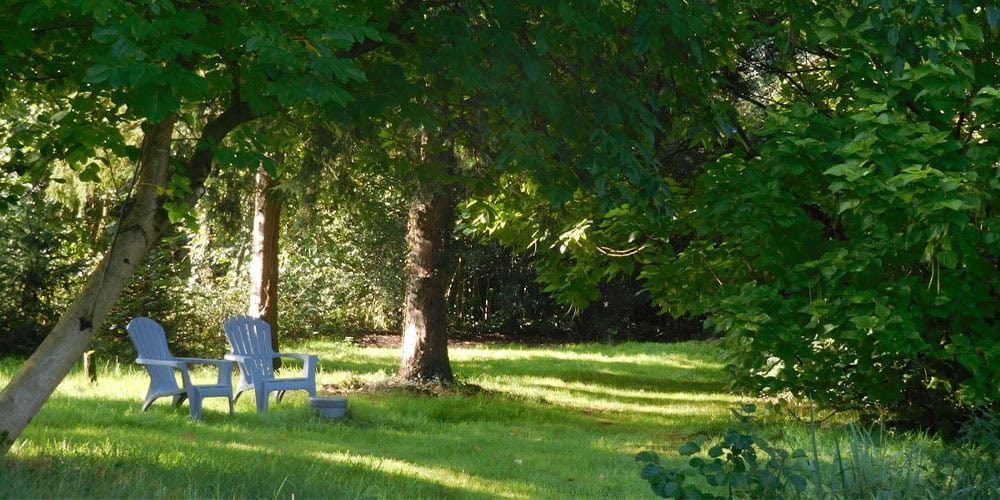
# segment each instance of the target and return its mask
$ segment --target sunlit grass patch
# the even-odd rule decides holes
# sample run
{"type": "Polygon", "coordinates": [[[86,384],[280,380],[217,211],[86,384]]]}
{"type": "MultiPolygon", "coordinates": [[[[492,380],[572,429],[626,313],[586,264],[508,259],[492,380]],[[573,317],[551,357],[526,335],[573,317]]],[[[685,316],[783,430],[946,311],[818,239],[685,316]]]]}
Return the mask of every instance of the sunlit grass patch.
{"type": "MultiPolygon", "coordinates": [[[[244,394],[231,417],[224,399],[206,399],[203,421],[190,422],[186,405],[174,410],[164,398],[144,413],[139,411],[149,378],[135,364],[109,361],[99,365],[98,384],[88,383],[78,371],[68,377],[23,434],[0,471],[0,496],[177,497],[336,497],[585,498],[645,496],[646,488],[637,478],[633,454],[646,447],[674,447],[697,432],[719,432],[738,397],[727,393],[716,349],[705,343],[593,345],[554,347],[488,346],[450,350],[453,369],[469,390],[419,391],[390,388],[400,357],[397,349],[359,348],[343,342],[311,341],[292,349],[320,355],[319,386],[347,391],[350,404],[347,419],[324,421],[310,410],[304,392],[291,392],[265,416],[256,414],[252,393],[244,394]]],[[[18,363],[0,361],[0,383],[6,383],[18,363]]]]}

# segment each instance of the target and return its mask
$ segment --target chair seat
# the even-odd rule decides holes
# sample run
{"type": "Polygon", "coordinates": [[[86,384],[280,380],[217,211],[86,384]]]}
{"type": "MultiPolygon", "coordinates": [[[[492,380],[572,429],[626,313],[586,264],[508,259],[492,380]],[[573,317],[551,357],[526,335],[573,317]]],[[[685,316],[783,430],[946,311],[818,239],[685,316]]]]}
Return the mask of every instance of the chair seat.
{"type": "Polygon", "coordinates": [[[310,378],[301,377],[299,378],[275,378],[263,379],[270,385],[301,385],[310,382],[310,378]]]}
{"type": "Polygon", "coordinates": [[[197,387],[198,391],[204,396],[231,396],[232,392],[232,386],[224,384],[215,384],[205,385],[197,384],[193,387],[197,387]]]}

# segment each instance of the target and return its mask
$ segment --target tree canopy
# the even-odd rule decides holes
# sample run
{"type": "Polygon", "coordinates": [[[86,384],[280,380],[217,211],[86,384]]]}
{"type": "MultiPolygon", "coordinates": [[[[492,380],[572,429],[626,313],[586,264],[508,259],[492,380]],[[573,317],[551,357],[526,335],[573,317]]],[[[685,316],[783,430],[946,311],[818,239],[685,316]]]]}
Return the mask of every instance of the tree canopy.
{"type": "MultiPolygon", "coordinates": [[[[39,224],[47,230],[13,236],[20,253],[0,264],[37,285],[19,287],[19,320],[52,326],[48,349],[63,352],[57,364],[29,361],[0,401],[37,379],[49,391],[95,334],[143,256],[152,251],[151,266],[196,255],[212,275],[239,271],[246,242],[223,223],[245,217],[240,199],[259,164],[277,174],[271,153],[284,153],[291,224],[299,229],[290,265],[299,290],[312,290],[315,275],[346,289],[362,281],[368,317],[392,324],[402,305],[404,208],[419,192],[446,192],[457,200],[456,235],[502,243],[531,264],[548,293],[577,312],[602,301],[610,283],[624,283],[667,316],[700,318],[723,339],[735,381],[758,392],[809,397],[839,408],[886,411],[930,424],[973,406],[997,404],[998,231],[993,200],[997,185],[998,7],[990,2],[917,0],[819,4],[802,0],[709,2],[419,1],[388,2],[132,0],[12,2],[0,15],[0,163],[0,215],[6,224],[39,224]],[[52,295],[67,311],[59,322],[26,305],[70,271],[82,293],[52,295]],[[51,219],[29,216],[28,206],[57,207],[51,219]],[[371,269],[373,281],[325,262],[371,269]],[[75,213],[89,221],[81,228],[57,228],[75,213]],[[141,239],[121,239],[133,227],[148,228],[141,239]],[[123,280],[111,286],[102,280],[110,268],[123,280]],[[125,258],[117,253],[125,243],[137,245],[125,258]],[[100,296],[89,312],[74,307],[100,296]],[[96,265],[87,281],[78,270],[96,265]]],[[[0,426],[14,438],[27,423],[0,412],[0,426]]],[[[302,314],[291,329],[321,330],[315,317],[302,314]]],[[[173,285],[191,279],[161,265],[173,285]]],[[[463,276],[457,265],[438,264],[453,280],[463,276]]]]}

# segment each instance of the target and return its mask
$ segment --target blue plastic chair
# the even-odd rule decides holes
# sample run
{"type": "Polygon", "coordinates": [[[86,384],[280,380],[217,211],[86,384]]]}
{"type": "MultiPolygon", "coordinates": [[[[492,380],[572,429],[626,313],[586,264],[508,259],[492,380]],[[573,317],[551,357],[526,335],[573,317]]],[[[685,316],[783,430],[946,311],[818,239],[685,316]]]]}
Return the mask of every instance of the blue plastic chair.
{"type": "Polygon", "coordinates": [[[154,320],[144,317],[138,317],[129,322],[126,328],[130,337],[138,352],[137,363],[145,366],[150,375],[150,383],[142,409],[143,413],[158,397],[173,396],[172,407],[178,407],[186,398],[190,400],[191,419],[201,420],[203,399],[209,397],[226,397],[229,403],[230,414],[233,413],[232,371],[233,361],[195,358],[174,357],[169,351],[163,327],[154,320]],[[218,378],[216,384],[194,384],[191,379],[188,364],[201,364],[217,366],[218,378]],[[176,375],[179,371],[182,383],[178,385],[176,375]]]}
{"type": "Polygon", "coordinates": [[[318,356],[310,354],[284,353],[275,352],[272,346],[270,325],[264,320],[249,316],[234,316],[224,323],[223,328],[231,347],[232,352],[225,355],[225,359],[235,361],[239,366],[240,375],[235,397],[237,401],[243,391],[254,389],[258,413],[267,412],[269,392],[276,392],[275,403],[280,402],[286,390],[306,390],[311,397],[316,397],[315,369],[318,363],[318,356]],[[302,376],[280,378],[276,376],[273,363],[275,358],[301,359],[303,366],[302,376]]]}

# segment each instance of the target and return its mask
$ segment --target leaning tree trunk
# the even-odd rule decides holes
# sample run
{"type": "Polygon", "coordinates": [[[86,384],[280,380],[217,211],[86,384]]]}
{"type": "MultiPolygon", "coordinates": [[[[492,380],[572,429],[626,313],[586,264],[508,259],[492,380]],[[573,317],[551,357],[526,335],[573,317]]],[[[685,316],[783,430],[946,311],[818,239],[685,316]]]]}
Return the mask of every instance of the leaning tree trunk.
{"type": "Polygon", "coordinates": [[[414,198],[410,208],[407,232],[407,240],[409,248],[407,288],[404,305],[402,356],[399,375],[402,380],[417,381],[436,381],[450,383],[454,380],[447,353],[447,315],[445,295],[447,280],[447,249],[454,221],[453,207],[450,194],[445,186],[425,184],[414,198]]]}
{"type": "MultiPolygon", "coordinates": [[[[133,196],[125,206],[131,207],[120,222],[119,232],[106,255],[91,274],[83,288],[46,338],[0,394],[0,456],[4,455],[85,350],[140,262],[159,240],[169,227],[169,221],[157,192],[164,187],[169,175],[170,146],[175,116],[151,126],[145,132],[141,151],[140,172],[133,196]]],[[[236,127],[255,118],[249,107],[235,95],[227,109],[207,122],[192,155],[185,165],[185,172],[190,181],[191,192],[184,201],[193,205],[205,193],[205,183],[211,173],[214,148],[236,127]]]]}
{"type": "Polygon", "coordinates": [[[83,288],[46,338],[0,394],[0,456],[6,452],[84,352],[142,259],[158,241],[169,225],[169,220],[162,208],[162,200],[158,200],[157,190],[164,187],[169,176],[170,147],[175,118],[172,116],[146,129],[141,151],[140,171],[128,212],[120,223],[120,228],[108,252],[88,278],[83,288]]]}
{"type": "MultiPolygon", "coordinates": [[[[263,319],[268,322],[271,328],[271,339],[273,350],[280,353],[278,335],[278,289],[280,194],[276,189],[278,182],[261,166],[257,173],[252,245],[252,256],[250,268],[251,282],[248,315],[263,319]]],[[[281,364],[280,358],[274,358],[274,367],[279,368],[281,364]]]]}

